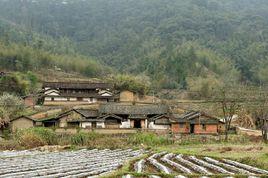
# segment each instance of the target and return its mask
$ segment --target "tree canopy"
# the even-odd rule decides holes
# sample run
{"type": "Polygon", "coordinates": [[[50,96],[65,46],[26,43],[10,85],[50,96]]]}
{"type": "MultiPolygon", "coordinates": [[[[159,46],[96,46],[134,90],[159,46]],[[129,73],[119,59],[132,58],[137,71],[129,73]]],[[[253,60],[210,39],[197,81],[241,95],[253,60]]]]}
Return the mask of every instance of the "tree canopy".
{"type": "MultiPolygon", "coordinates": [[[[27,47],[19,47],[22,53],[27,56],[33,54],[32,50],[37,51],[35,55],[40,60],[33,62],[19,60],[15,67],[20,70],[25,66],[44,62],[52,65],[56,64],[66,70],[73,70],[89,76],[103,76],[102,70],[106,71],[105,65],[119,72],[135,75],[142,74],[151,77],[154,88],[177,88],[194,89],[194,81],[201,83],[204,91],[209,80],[215,83],[223,83],[227,80],[234,82],[244,82],[256,84],[268,84],[267,72],[268,42],[268,0],[226,0],[222,1],[214,0],[94,0],[12,0],[7,1],[3,0],[0,3],[0,33],[4,44],[8,45],[13,42],[22,44],[27,47]],[[45,51],[51,54],[44,53],[39,51],[45,51]]],[[[19,48],[13,45],[14,50],[19,48]]],[[[33,67],[39,68],[40,64],[33,67]]]]}

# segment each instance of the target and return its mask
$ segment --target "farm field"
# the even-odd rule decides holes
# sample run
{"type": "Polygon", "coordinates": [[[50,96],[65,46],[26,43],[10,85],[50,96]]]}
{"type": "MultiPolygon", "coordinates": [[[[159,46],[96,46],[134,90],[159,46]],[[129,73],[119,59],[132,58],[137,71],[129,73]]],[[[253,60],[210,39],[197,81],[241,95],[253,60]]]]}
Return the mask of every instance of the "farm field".
{"type": "Polygon", "coordinates": [[[0,178],[13,177],[11,178],[30,177],[52,178],[61,177],[117,177],[127,178],[136,177],[152,177],[156,178],[163,177],[175,177],[179,178],[192,177],[201,177],[205,175],[209,177],[264,177],[268,176],[268,170],[236,161],[228,158],[217,158],[209,156],[200,156],[164,151],[159,152],[128,149],[118,149],[114,150],[106,149],[102,150],[94,149],[90,150],[84,149],[76,151],[48,152],[34,151],[4,151],[0,152],[0,178]],[[129,166],[129,170],[123,173],[122,170],[126,164],[129,166]]]}
{"type": "Polygon", "coordinates": [[[23,177],[27,178],[34,177],[46,178],[69,177],[89,177],[100,176],[107,173],[117,169],[123,165],[127,160],[135,158],[141,155],[143,151],[137,150],[127,149],[123,150],[119,149],[115,150],[104,149],[106,150],[98,150],[96,149],[90,150],[82,149],[84,150],[74,151],[52,152],[26,151],[10,151],[0,152],[0,178],[19,178],[23,177]]]}
{"type": "Polygon", "coordinates": [[[204,157],[179,154],[175,154],[166,152],[159,152],[151,155],[145,158],[138,160],[133,163],[132,168],[133,173],[130,173],[124,176],[124,178],[135,177],[139,177],[142,175],[155,178],[168,177],[184,178],[189,177],[200,177],[204,176],[213,177],[251,177],[249,178],[258,177],[268,177],[268,170],[261,169],[259,168],[228,159],[218,159],[205,156],[204,157]]]}

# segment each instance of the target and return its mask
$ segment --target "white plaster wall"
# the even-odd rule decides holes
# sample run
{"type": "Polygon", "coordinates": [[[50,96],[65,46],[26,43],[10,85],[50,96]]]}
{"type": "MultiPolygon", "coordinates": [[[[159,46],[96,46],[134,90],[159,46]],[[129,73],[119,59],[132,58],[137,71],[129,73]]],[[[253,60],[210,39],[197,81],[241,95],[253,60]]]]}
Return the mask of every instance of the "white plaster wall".
{"type": "Polygon", "coordinates": [[[103,122],[97,122],[97,128],[105,128],[105,123],[103,122]]]}
{"type": "Polygon", "coordinates": [[[103,93],[105,94],[101,94],[101,96],[112,96],[112,95],[108,93],[103,93]]]}
{"type": "Polygon", "coordinates": [[[82,122],[81,125],[82,128],[92,127],[92,126],[91,122],[82,122]]]}
{"type": "MultiPolygon", "coordinates": [[[[53,96],[59,96],[59,94],[55,92],[53,92],[46,95],[53,96]]],[[[46,94],[46,93],[45,92],[45,94],[46,94]]]]}
{"type": "Polygon", "coordinates": [[[58,97],[54,98],[54,101],[67,101],[67,98],[61,97],[58,97]]]}
{"type": "Polygon", "coordinates": [[[77,101],[77,98],[70,98],[70,101],[77,101]]]}
{"type": "Polygon", "coordinates": [[[48,90],[43,94],[55,95],[53,96],[58,95],[59,95],[59,91],[54,89],[50,89],[52,90],[48,90]]]}
{"type": "Polygon", "coordinates": [[[83,98],[83,101],[90,103],[94,103],[98,101],[97,100],[96,98],[92,98],[92,102],[90,99],[91,98],[83,98]]]}
{"type": "Polygon", "coordinates": [[[45,97],[45,99],[43,100],[47,101],[51,101],[51,97],[45,97]]]}
{"type": "Polygon", "coordinates": [[[68,127],[67,126],[67,122],[65,121],[60,121],[59,123],[59,127],[62,128],[68,127]]]}
{"type": "Polygon", "coordinates": [[[127,121],[123,122],[121,122],[120,128],[131,128],[131,124],[129,118],[127,121]]]}
{"type": "Polygon", "coordinates": [[[170,129],[170,126],[168,125],[155,125],[154,122],[149,122],[149,127],[147,128],[152,129],[160,129],[158,130],[164,129],[162,130],[170,129]]]}

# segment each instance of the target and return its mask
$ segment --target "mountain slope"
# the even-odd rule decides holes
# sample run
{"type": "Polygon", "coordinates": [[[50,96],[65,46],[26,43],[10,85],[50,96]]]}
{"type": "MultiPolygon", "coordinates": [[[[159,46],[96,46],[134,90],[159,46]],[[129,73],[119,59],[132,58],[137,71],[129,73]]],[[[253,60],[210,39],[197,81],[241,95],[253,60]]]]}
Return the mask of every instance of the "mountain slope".
{"type": "Polygon", "coordinates": [[[268,68],[267,56],[268,50],[268,0],[227,0],[223,1],[209,0],[190,1],[180,0],[69,0],[22,0],[1,0],[0,5],[0,16],[27,29],[49,36],[57,40],[64,38],[70,40],[77,52],[84,55],[92,56],[100,61],[121,71],[134,74],[145,74],[152,78],[156,87],[176,88],[181,87],[185,88],[195,85],[193,81],[218,83],[225,82],[226,78],[238,82],[251,82],[257,84],[268,84],[267,74],[268,68]]]}

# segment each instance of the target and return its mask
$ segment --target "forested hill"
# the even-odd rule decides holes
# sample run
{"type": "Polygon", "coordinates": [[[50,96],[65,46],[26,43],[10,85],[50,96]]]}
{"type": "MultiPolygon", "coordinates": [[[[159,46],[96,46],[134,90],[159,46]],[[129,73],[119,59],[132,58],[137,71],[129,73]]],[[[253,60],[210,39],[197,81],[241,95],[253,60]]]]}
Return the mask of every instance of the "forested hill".
{"type": "Polygon", "coordinates": [[[65,39],[73,45],[76,53],[94,57],[99,61],[123,72],[146,75],[151,78],[156,87],[176,88],[181,87],[185,88],[200,85],[212,85],[228,81],[237,82],[250,82],[254,84],[268,84],[268,0],[263,0],[0,0],[0,18],[40,34],[48,36],[55,40],[65,39]]]}

